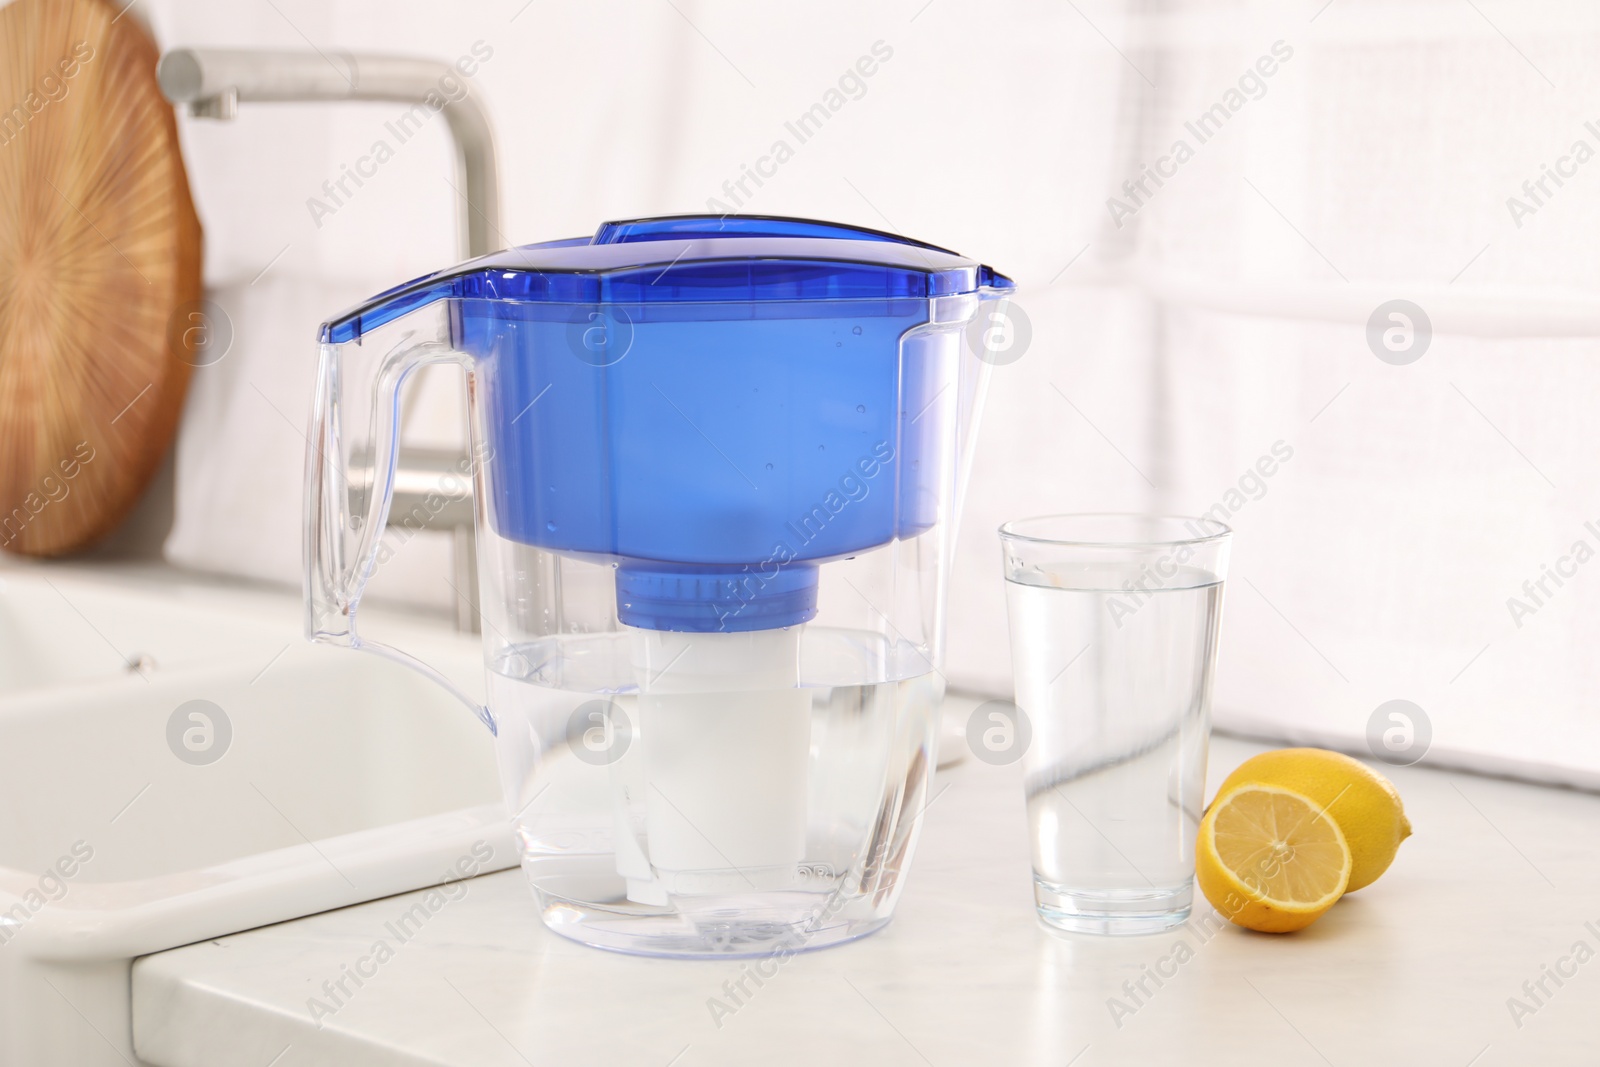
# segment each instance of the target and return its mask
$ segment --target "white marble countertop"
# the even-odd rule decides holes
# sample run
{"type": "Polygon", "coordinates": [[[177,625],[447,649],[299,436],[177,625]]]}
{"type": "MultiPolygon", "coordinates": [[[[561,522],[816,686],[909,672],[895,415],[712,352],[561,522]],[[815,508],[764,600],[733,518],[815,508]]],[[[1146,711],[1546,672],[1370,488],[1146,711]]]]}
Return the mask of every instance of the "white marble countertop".
{"type": "MultiPolygon", "coordinates": [[[[364,955],[420,894],[391,898],[146,957],[134,970],[135,1041],[141,1060],[158,1067],[593,1064],[694,1067],[713,1064],[1052,1065],[1272,1063],[1276,1067],[1561,1065],[1600,1063],[1600,796],[1415,768],[1392,771],[1416,830],[1389,873],[1302,933],[1283,938],[1191,923],[1161,936],[1118,939],[1051,933],[1033,918],[1019,772],[968,761],[941,774],[895,922],[862,942],[794,957],[718,1024],[707,1004],[743,972],[744,963],[651,960],[609,954],[564,940],[541,927],[519,871],[475,878],[330,1016],[314,1022],[307,1001],[364,955]]],[[[1218,738],[1212,748],[1212,784],[1259,746],[1218,738]]]]}

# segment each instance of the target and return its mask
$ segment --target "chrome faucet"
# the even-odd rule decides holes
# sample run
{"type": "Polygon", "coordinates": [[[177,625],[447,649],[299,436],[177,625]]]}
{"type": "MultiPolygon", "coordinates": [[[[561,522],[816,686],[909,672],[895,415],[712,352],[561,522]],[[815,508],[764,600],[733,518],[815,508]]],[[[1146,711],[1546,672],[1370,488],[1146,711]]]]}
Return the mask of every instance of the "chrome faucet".
{"type": "MultiPolygon", "coordinates": [[[[458,78],[456,68],[440,60],[367,54],[215,49],[175,49],[163,54],[157,71],[161,89],[170,103],[187,105],[190,116],[226,120],[235,119],[240,102],[381,101],[421,104],[440,101],[455,149],[462,194],[458,208],[458,249],[463,258],[478,258],[505,245],[501,232],[496,142],[487,112],[470,93],[444,97],[439,90],[445,79],[458,78]]],[[[442,472],[465,469],[466,454],[402,448],[389,526],[411,528],[406,521],[426,510],[425,500],[437,496],[437,483],[442,472]]],[[[432,516],[432,522],[451,531],[457,629],[478,632],[474,511],[469,497],[432,516]]]]}
{"type": "Polygon", "coordinates": [[[496,142],[487,113],[471,93],[452,99],[440,97],[441,79],[460,78],[454,67],[441,60],[379,55],[285,51],[205,49],[174,49],[162,55],[157,74],[163,94],[173,104],[187,104],[192,116],[228,120],[235,117],[240,102],[387,101],[422,104],[443,98],[443,110],[456,150],[464,202],[459,207],[460,253],[469,259],[502,248],[496,142]]]}

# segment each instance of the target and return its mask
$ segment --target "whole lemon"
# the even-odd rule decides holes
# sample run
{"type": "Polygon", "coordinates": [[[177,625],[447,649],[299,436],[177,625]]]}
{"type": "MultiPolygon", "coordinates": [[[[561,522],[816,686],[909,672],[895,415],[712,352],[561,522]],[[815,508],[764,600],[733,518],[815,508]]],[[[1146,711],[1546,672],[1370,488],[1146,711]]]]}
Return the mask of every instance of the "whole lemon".
{"type": "Polygon", "coordinates": [[[1390,866],[1401,842],[1413,833],[1397,791],[1387,778],[1350,756],[1318,748],[1290,748],[1261,753],[1246,760],[1225,779],[1217,793],[1218,798],[1243,785],[1275,786],[1302,794],[1327,811],[1341,829],[1352,856],[1352,869],[1345,892],[1352,892],[1371,884],[1390,866]]]}

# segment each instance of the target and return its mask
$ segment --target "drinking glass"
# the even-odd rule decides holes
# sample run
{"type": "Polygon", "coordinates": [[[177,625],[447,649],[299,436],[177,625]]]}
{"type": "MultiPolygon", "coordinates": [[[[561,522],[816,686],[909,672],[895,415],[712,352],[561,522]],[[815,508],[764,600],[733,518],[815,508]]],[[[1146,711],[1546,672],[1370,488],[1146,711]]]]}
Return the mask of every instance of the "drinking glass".
{"type": "Polygon", "coordinates": [[[1066,514],[1017,520],[1001,526],[1016,706],[1031,739],[1022,757],[1037,909],[1047,925],[1070,931],[1115,934],[1151,933],[1173,927],[1188,918],[1192,904],[1195,838],[1202,812],[1213,676],[1231,530],[1208,518],[1119,514],[1066,514]]]}

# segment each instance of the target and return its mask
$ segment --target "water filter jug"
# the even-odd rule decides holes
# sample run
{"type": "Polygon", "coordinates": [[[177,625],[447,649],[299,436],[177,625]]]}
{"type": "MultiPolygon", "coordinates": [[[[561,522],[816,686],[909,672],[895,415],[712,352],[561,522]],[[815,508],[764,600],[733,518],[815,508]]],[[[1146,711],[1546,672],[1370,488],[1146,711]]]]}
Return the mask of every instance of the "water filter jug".
{"type": "Polygon", "coordinates": [[[543,919],[556,932],[603,948],[663,955],[752,955],[819,947],[866,934],[890,920],[914,845],[934,760],[947,581],[956,523],[989,363],[972,347],[986,304],[1009,293],[1013,283],[984,265],[937,247],[866,229],[798,219],[689,216],[606,223],[593,236],[508,249],[405,284],[325,323],[308,453],[306,544],[308,636],[421,664],[360,637],[356,617],[364,586],[382,561],[397,456],[399,395],[409,374],[428,364],[457,364],[467,377],[480,586],[460,591],[480,608],[488,682],[486,707],[467,701],[491,730],[521,861],[543,919]]]}

